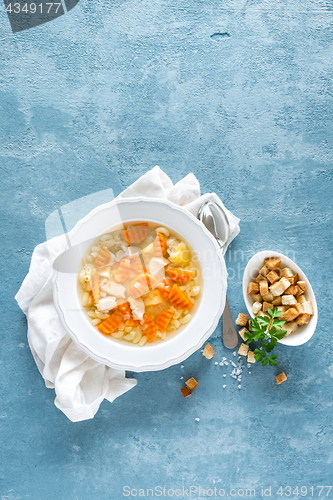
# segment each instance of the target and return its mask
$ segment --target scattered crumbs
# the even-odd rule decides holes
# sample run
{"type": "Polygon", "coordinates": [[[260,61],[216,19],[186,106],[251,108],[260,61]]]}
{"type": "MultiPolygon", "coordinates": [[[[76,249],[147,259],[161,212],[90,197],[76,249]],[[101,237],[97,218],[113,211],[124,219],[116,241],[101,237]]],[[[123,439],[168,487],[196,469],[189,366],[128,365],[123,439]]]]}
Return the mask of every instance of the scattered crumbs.
{"type": "Polygon", "coordinates": [[[181,369],[185,368],[184,367],[184,365],[181,365],[181,369]]]}
{"type": "Polygon", "coordinates": [[[233,354],[233,356],[236,356],[236,351],[234,351],[233,354]]]}
{"type": "Polygon", "coordinates": [[[180,381],[181,380],[185,377],[181,376],[183,377],[180,377],[180,381]]]}
{"type": "Polygon", "coordinates": [[[223,385],[223,389],[227,388],[226,387],[226,385],[223,385]]]}
{"type": "Polygon", "coordinates": [[[242,375],[238,376],[238,381],[241,381],[241,376],[242,375]]]}
{"type": "Polygon", "coordinates": [[[203,349],[201,349],[201,352],[203,352],[203,349]]]}
{"type": "Polygon", "coordinates": [[[223,374],[224,379],[226,376],[226,374],[223,374]]]}
{"type": "Polygon", "coordinates": [[[232,361],[232,366],[235,367],[237,367],[237,365],[233,362],[232,361]]]}
{"type": "Polygon", "coordinates": [[[218,365],[218,362],[215,362],[215,365],[218,365]]]}
{"type": "Polygon", "coordinates": [[[226,361],[224,362],[225,366],[228,366],[228,362],[226,361]]]}
{"type": "Polygon", "coordinates": [[[241,389],[241,385],[238,385],[238,389],[241,389]]]}
{"type": "Polygon", "coordinates": [[[198,423],[200,420],[200,418],[195,418],[195,419],[198,423]]]}

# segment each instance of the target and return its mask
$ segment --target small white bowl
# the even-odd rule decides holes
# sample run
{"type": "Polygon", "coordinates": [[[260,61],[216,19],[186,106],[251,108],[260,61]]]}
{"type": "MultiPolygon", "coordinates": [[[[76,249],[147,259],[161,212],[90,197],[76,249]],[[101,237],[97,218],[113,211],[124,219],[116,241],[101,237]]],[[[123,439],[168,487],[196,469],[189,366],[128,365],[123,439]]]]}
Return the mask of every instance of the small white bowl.
{"type": "Polygon", "coordinates": [[[100,362],[117,369],[127,369],[135,372],[160,370],[182,361],[202,346],[215,329],[225,306],[227,282],[227,273],[224,260],[216,241],[204,225],[187,210],[164,200],[145,198],[122,198],[98,207],[91,212],[75,226],[68,236],[71,246],[80,249],[82,256],[96,237],[124,222],[137,221],[146,221],[166,226],[184,238],[192,248],[198,259],[202,272],[202,289],[199,304],[190,322],[183,327],[177,334],[163,341],[140,347],[131,343],[120,342],[102,335],[89,321],[80,302],[78,290],[78,274],[81,262],[80,254],[73,253],[70,272],[55,271],[53,283],[54,304],[62,324],[72,339],[90,356],[100,362]]]}
{"type": "Polygon", "coordinates": [[[245,303],[249,313],[252,318],[256,316],[252,312],[253,299],[252,301],[251,295],[247,294],[247,289],[248,283],[256,278],[264,264],[264,259],[271,257],[279,257],[281,260],[281,268],[286,267],[290,268],[299,275],[299,279],[306,282],[307,288],[306,297],[313,303],[314,314],[307,325],[303,325],[298,327],[297,331],[285,337],[279,341],[282,344],[294,346],[301,345],[307,342],[311,338],[315,331],[318,318],[318,311],[315,296],[309,281],[303,271],[288,257],[276,251],[261,251],[253,256],[249,261],[245,269],[243,277],[243,294],[245,303]]]}

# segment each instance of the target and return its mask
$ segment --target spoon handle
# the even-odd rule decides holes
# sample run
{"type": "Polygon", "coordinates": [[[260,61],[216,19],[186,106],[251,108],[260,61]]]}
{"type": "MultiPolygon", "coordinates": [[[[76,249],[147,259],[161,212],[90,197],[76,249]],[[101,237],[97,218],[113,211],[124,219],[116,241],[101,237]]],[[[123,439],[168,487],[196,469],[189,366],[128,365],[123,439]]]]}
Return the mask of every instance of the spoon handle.
{"type": "Polygon", "coordinates": [[[225,308],[223,314],[223,344],[228,348],[232,349],[236,347],[238,343],[238,337],[231,314],[229,304],[226,296],[226,301],[225,308]]]}

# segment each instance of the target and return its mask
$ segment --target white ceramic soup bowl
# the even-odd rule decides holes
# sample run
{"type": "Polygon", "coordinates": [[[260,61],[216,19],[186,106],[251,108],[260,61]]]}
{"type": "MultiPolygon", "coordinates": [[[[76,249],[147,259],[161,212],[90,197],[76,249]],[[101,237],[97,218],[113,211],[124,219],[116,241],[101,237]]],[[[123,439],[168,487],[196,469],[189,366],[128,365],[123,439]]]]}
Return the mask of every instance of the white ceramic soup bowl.
{"type": "Polygon", "coordinates": [[[309,281],[304,273],[299,266],[296,265],[295,262],[288,257],[276,251],[261,251],[253,256],[249,261],[245,269],[243,277],[243,294],[245,303],[249,313],[252,318],[255,316],[252,311],[253,300],[249,294],[247,294],[247,286],[250,281],[254,281],[264,264],[264,259],[271,257],[279,257],[281,260],[281,268],[288,267],[299,275],[299,280],[305,281],[308,289],[305,293],[306,297],[313,303],[314,314],[307,325],[303,325],[298,327],[297,331],[285,337],[279,341],[282,344],[293,346],[301,345],[307,342],[311,338],[315,331],[318,318],[318,311],[315,296],[309,281]]]}
{"type": "Polygon", "coordinates": [[[70,264],[61,265],[66,259],[66,252],[58,259],[53,281],[54,303],[62,324],[72,339],[92,358],[111,367],[139,372],[144,371],[160,370],[182,361],[202,346],[215,329],[225,306],[227,283],[227,273],[223,257],[215,240],[203,224],[189,212],[183,208],[163,200],[144,198],[123,198],[97,207],[78,223],[68,235],[71,247],[80,251],[72,253],[70,264]],[[140,347],[129,342],[116,340],[101,334],[90,322],[81,304],[78,283],[78,274],[82,265],[81,259],[96,238],[120,224],[137,221],[145,221],[164,226],[177,233],[189,244],[196,256],[202,271],[201,296],[191,321],[164,341],[153,342],[140,347]],[[60,272],[58,268],[67,270],[67,272],[60,272]]]}

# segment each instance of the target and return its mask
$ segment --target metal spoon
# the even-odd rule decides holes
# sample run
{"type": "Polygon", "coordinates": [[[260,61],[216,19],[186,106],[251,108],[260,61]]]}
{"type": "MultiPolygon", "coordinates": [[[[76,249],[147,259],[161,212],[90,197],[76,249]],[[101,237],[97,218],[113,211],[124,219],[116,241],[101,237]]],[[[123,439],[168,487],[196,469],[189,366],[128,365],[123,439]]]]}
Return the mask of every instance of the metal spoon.
{"type": "MultiPolygon", "coordinates": [[[[199,220],[203,223],[216,239],[219,246],[222,251],[227,241],[230,233],[230,226],[226,215],[222,208],[215,202],[208,201],[203,204],[199,210],[198,215],[199,220]]],[[[226,302],[223,314],[223,342],[226,347],[232,349],[238,345],[238,337],[231,314],[227,296],[226,298],[226,302]]]]}

